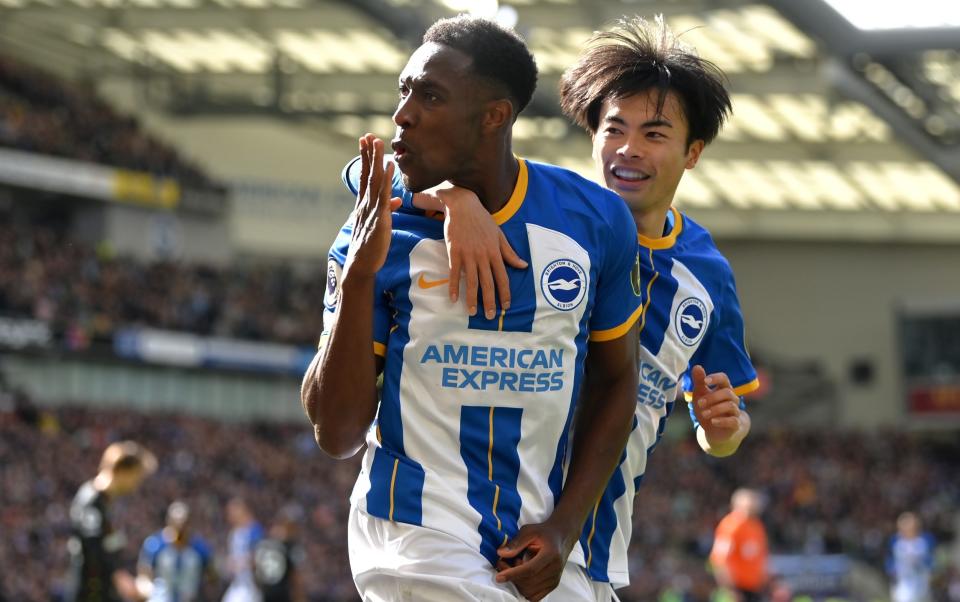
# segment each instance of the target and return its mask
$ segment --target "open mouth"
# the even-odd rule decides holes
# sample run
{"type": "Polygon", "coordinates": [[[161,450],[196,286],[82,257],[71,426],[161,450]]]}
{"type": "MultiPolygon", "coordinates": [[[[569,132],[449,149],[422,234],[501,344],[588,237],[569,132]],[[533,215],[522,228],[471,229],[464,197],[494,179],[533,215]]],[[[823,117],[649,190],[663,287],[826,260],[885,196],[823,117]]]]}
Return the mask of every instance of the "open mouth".
{"type": "Polygon", "coordinates": [[[640,182],[648,180],[651,176],[639,170],[618,166],[611,166],[611,173],[617,178],[626,182],[640,182]]]}

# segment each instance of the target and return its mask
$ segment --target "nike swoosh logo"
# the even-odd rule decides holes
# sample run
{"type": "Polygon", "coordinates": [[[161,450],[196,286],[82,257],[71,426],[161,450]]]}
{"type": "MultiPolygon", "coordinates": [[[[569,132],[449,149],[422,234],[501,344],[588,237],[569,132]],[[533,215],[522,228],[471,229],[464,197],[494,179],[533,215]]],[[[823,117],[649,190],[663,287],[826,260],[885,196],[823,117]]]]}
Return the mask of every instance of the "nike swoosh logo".
{"type": "Polygon", "coordinates": [[[443,285],[449,283],[449,278],[442,279],[429,281],[421,274],[418,280],[418,286],[423,289],[428,289],[443,285]]]}

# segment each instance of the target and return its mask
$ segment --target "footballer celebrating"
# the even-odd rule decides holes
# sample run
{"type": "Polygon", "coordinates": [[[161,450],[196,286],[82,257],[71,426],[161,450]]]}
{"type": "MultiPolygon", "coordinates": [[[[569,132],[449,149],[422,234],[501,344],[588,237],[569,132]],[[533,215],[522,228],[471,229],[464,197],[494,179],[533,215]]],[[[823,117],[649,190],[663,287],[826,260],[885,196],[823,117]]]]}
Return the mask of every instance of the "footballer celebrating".
{"type": "MultiPolygon", "coordinates": [[[[676,398],[681,394],[690,402],[689,409],[701,448],[714,456],[732,455],[750,430],[750,420],[740,398],[760,385],[745,347],[743,321],[731,268],[705,229],[672,206],[676,190],[685,171],[695,167],[705,146],[715,138],[732,108],[721,70],[682,44],[659,18],[653,23],[640,19],[627,20],[591,38],[577,62],[563,74],[560,90],[561,108],[572,121],[585,128],[591,137],[594,161],[607,187],[618,194],[632,214],[640,247],[640,291],[643,301],[640,335],[639,384],[630,437],[621,464],[592,510],[581,537],[586,567],[598,588],[628,585],[627,549],[631,538],[634,493],[641,484],[649,456],[658,441],[676,398]]],[[[426,194],[398,194],[409,207],[446,212],[447,243],[451,258],[451,293],[457,291],[461,274],[468,278],[466,304],[473,306],[479,289],[486,307],[494,300],[493,288],[506,269],[499,259],[501,251],[508,264],[517,267],[517,260],[471,191],[446,185],[426,194]]]]}
{"type": "Polygon", "coordinates": [[[349,457],[366,441],[363,467],[352,496],[349,549],[354,580],[364,600],[445,600],[594,599],[577,544],[583,525],[617,465],[629,434],[637,388],[636,323],[641,310],[638,290],[636,236],[627,208],[616,195],[566,170],[516,158],[511,149],[511,126],[532,95],[537,75],[533,57],[518,36],[488,20],[460,17],[432,25],[401,75],[394,162],[384,166],[382,141],[362,137],[357,208],[331,249],[331,284],[321,348],[305,375],[301,397],[321,448],[334,457],[349,457]],[[392,214],[391,181],[397,165],[407,190],[420,191],[448,181],[474,192],[517,253],[529,257],[529,268],[508,273],[510,299],[484,315],[468,316],[444,294],[449,262],[443,238],[443,223],[424,215],[392,214]],[[378,396],[376,378],[383,372],[383,394],[378,396]]]}

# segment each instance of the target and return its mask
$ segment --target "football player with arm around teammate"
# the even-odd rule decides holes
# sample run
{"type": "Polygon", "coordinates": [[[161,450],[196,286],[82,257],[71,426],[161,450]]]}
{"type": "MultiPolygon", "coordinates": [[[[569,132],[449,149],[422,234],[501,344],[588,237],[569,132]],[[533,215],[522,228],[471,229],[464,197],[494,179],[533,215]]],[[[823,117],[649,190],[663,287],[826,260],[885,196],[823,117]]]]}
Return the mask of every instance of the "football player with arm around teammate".
{"type": "MultiPolygon", "coordinates": [[[[714,139],[732,108],[722,71],[681,43],[663,22],[632,19],[595,35],[561,79],[561,106],[565,114],[588,132],[592,141],[594,161],[607,188],[617,193],[632,213],[640,246],[639,278],[644,310],[640,323],[640,381],[629,443],[618,471],[594,507],[581,539],[591,576],[599,584],[626,585],[630,579],[625,555],[630,538],[633,494],[642,483],[648,456],[658,441],[675,400],[682,395],[687,399],[698,442],[707,453],[720,457],[733,454],[750,430],[750,420],[740,397],[758,388],[756,373],[747,354],[741,313],[732,270],[705,229],[672,206],[676,190],[685,171],[696,166],[706,145],[714,139]]],[[[432,190],[402,197],[405,204],[423,210],[443,211],[451,261],[450,284],[451,299],[459,288],[461,275],[467,277],[468,305],[476,302],[478,289],[485,307],[501,294],[500,275],[516,265],[515,256],[472,192],[446,183],[432,190]],[[490,274],[477,280],[475,274],[490,274]]]]}
{"type": "Polygon", "coordinates": [[[335,284],[330,287],[322,346],[305,375],[301,398],[321,448],[334,457],[350,457],[367,441],[363,467],[352,496],[349,549],[354,580],[364,599],[489,600],[592,599],[592,588],[576,545],[584,522],[615,466],[628,436],[637,383],[636,324],[641,309],[632,270],[638,259],[629,212],[616,195],[567,170],[518,158],[512,153],[512,125],[532,95],[537,73],[533,57],[519,36],[488,20],[462,17],[436,22],[400,74],[394,161],[384,166],[383,144],[371,136],[361,139],[361,171],[355,212],[330,251],[335,284]],[[469,315],[446,297],[443,277],[449,270],[441,222],[422,215],[392,214],[391,179],[398,167],[408,190],[422,190],[447,180],[472,190],[531,268],[507,274],[511,298],[485,314],[469,315]],[[383,371],[383,393],[378,396],[376,377],[383,371]]]}

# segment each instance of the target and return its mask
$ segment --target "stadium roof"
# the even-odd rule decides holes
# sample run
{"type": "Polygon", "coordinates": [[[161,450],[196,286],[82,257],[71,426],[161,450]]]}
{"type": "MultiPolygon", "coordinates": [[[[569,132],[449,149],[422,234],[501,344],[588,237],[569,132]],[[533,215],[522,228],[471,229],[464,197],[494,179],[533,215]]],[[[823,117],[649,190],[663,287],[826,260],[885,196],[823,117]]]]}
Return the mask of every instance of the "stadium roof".
{"type": "Polygon", "coordinates": [[[267,115],[303,121],[305,126],[353,137],[362,130],[390,134],[397,74],[427,25],[437,18],[467,9],[516,23],[536,55],[542,75],[536,96],[515,129],[519,152],[566,165],[592,176],[588,140],[559,114],[556,92],[560,72],[570,64],[589,35],[625,14],[662,14],[687,43],[728,72],[734,96],[735,117],[710,150],[710,158],[683,180],[679,202],[704,211],[791,212],[894,215],[914,213],[960,216],[960,30],[947,9],[910,29],[872,29],[853,13],[841,17],[844,0],[668,0],[528,0],[464,2],[457,0],[0,0],[0,47],[73,78],[133,77],[154,109],[181,115],[267,115]]]}

